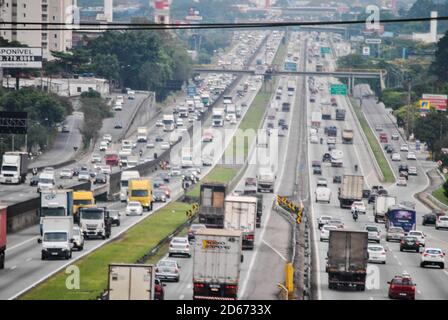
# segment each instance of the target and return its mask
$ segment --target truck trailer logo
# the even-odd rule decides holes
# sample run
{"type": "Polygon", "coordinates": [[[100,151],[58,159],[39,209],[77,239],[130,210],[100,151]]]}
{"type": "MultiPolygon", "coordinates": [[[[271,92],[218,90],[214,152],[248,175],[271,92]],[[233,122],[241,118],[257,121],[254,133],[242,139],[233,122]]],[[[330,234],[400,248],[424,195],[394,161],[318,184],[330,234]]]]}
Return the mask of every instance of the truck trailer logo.
{"type": "Polygon", "coordinates": [[[202,249],[230,249],[230,246],[226,245],[226,243],[221,241],[211,240],[203,240],[202,243],[202,249]]]}

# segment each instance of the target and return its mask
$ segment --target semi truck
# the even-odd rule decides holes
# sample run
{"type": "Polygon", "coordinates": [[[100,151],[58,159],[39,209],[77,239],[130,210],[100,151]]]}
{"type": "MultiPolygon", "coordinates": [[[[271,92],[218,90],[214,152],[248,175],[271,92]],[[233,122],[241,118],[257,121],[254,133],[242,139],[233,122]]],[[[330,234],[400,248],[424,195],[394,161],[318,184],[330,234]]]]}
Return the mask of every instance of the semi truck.
{"type": "Polygon", "coordinates": [[[91,207],[87,208],[79,208],[79,223],[80,227],[85,239],[93,237],[99,237],[103,239],[109,238],[111,234],[111,230],[112,222],[110,218],[109,213],[106,208],[98,207],[91,207]]]}
{"type": "Polygon", "coordinates": [[[60,216],[58,217],[67,216],[73,218],[73,190],[66,190],[54,189],[52,190],[42,190],[40,197],[40,206],[38,209],[38,215],[40,218],[40,233],[42,236],[43,226],[43,220],[47,217],[51,217],[60,216]]]}
{"type": "Polygon", "coordinates": [[[201,183],[200,192],[199,223],[205,224],[207,228],[224,228],[224,219],[225,199],[227,191],[227,187],[224,183],[207,182],[201,183]]]}
{"type": "Polygon", "coordinates": [[[7,235],[6,237],[7,229],[7,207],[5,206],[0,205],[0,270],[4,269],[5,263],[5,256],[7,240],[7,235]]]}
{"type": "Polygon", "coordinates": [[[337,289],[340,287],[354,287],[358,291],[364,291],[366,281],[368,258],[368,253],[367,249],[368,243],[368,232],[364,231],[355,231],[339,229],[330,230],[326,270],[328,274],[328,285],[329,289],[337,289]]]}
{"type": "Polygon", "coordinates": [[[0,183],[5,184],[20,184],[25,182],[28,170],[29,158],[28,153],[24,152],[4,152],[2,159],[2,164],[0,174],[0,183]]]}
{"type": "Polygon", "coordinates": [[[364,177],[360,175],[343,175],[341,187],[339,189],[339,194],[338,198],[340,202],[340,208],[350,208],[354,201],[361,201],[363,192],[362,193],[364,182],[364,177]]]}
{"type": "Polygon", "coordinates": [[[193,261],[193,300],[237,300],[238,293],[241,263],[243,259],[242,252],[242,238],[241,231],[222,229],[201,229],[196,232],[195,237],[193,261]]]}
{"type": "Polygon", "coordinates": [[[212,125],[215,127],[219,127],[224,125],[225,112],[224,108],[217,108],[213,110],[212,117],[212,125]]]}
{"type": "Polygon", "coordinates": [[[344,121],[345,119],[346,111],[345,109],[337,108],[336,111],[336,115],[335,117],[337,121],[344,121]]]}
{"type": "Polygon", "coordinates": [[[69,216],[48,216],[43,218],[42,225],[42,238],[37,241],[42,244],[41,257],[42,260],[46,260],[47,258],[58,257],[64,258],[68,260],[72,257],[73,241],[73,217],[69,216]]]}
{"type": "Polygon", "coordinates": [[[274,172],[269,168],[261,167],[258,172],[257,179],[257,192],[268,192],[272,193],[274,190],[275,180],[276,178],[274,172]]]}
{"type": "Polygon", "coordinates": [[[322,120],[331,120],[332,118],[332,111],[330,106],[322,106],[322,112],[321,110],[322,116],[322,120]]]}
{"type": "Polygon", "coordinates": [[[342,142],[345,144],[353,144],[353,139],[354,133],[352,129],[344,129],[342,132],[342,142]]]}
{"type": "Polygon", "coordinates": [[[245,196],[226,196],[225,202],[224,229],[239,230],[242,232],[242,249],[253,250],[254,246],[257,210],[257,198],[245,196]]]}
{"type": "Polygon", "coordinates": [[[376,223],[385,223],[386,219],[386,215],[388,211],[388,208],[397,204],[397,200],[395,196],[385,195],[378,195],[375,202],[374,203],[373,209],[374,217],[376,223]]]}
{"type": "Polygon", "coordinates": [[[155,282],[155,269],[153,265],[139,264],[132,264],[110,263],[108,271],[108,300],[154,300],[155,282]]]}
{"type": "Polygon", "coordinates": [[[140,142],[147,142],[148,136],[148,129],[145,127],[138,127],[137,130],[137,141],[140,142]]]}

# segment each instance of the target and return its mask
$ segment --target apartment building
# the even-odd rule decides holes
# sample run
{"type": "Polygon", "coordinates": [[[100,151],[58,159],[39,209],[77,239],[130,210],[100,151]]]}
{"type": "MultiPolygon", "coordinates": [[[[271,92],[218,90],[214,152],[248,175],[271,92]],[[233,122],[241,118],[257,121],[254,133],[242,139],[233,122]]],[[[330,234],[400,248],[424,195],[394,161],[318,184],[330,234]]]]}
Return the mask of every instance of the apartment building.
{"type": "MultiPolygon", "coordinates": [[[[44,23],[73,23],[77,0],[0,0],[0,36],[5,39],[12,41],[17,41],[32,47],[42,47],[44,59],[52,60],[51,51],[65,51],[72,47],[72,31],[69,27],[65,30],[50,30],[44,23]],[[38,28],[41,25],[30,25],[31,22],[43,22],[43,30],[28,30],[38,28]],[[5,22],[20,22],[20,24],[14,25],[2,23],[5,22]]],[[[56,28],[63,28],[61,26],[56,28]]]]}

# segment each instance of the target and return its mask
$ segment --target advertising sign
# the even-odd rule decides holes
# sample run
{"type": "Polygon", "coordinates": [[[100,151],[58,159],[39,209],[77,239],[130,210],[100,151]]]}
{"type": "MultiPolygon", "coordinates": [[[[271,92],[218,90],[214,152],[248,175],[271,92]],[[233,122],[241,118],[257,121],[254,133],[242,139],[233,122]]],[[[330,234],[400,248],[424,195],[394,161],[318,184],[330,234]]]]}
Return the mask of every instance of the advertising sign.
{"type": "Polygon", "coordinates": [[[446,111],[447,105],[448,96],[447,95],[435,94],[423,94],[422,97],[423,100],[427,100],[430,101],[430,105],[436,109],[437,110],[442,111],[446,111]]]}
{"type": "Polygon", "coordinates": [[[0,47],[0,68],[35,68],[39,69],[42,68],[42,48],[34,47],[0,47]]]}

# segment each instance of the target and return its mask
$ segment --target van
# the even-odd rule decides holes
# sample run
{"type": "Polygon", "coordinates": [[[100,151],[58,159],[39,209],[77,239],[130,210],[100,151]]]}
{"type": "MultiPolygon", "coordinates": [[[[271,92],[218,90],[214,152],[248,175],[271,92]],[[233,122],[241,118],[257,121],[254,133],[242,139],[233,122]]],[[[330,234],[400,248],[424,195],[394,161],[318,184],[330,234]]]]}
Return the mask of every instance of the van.
{"type": "Polygon", "coordinates": [[[39,175],[38,182],[38,192],[45,189],[51,189],[55,187],[55,179],[54,172],[43,172],[39,175]]]}
{"type": "Polygon", "coordinates": [[[314,201],[319,202],[325,202],[330,203],[331,197],[331,190],[327,187],[317,187],[315,191],[316,200],[314,201]]]}
{"type": "Polygon", "coordinates": [[[121,173],[120,186],[120,201],[125,202],[127,199],[127,193],[129,180],[134,179],[139,179],[140,177],[139,171],[133,170],[126,170],[121,173]]]}
{"type": "Polygon", "coordinates": [[[147,209],[147,211],[151,211],[153,208],[153,203],[152,184],[149,179],[133,179],[129,181],[128,188],[128,201],[137,201],[141,203],[142,207],[147,209]]]}
{"type": "Polygon", "coordinates": [[[79,209],[80,208],[90,207],[94,207],[95,205],[95,201],[94,196],[92,191],[87,191],[82,190],[78,191],[74,191],[73,194],[73,214],[76,216],[79,209]]]}

